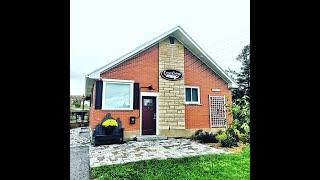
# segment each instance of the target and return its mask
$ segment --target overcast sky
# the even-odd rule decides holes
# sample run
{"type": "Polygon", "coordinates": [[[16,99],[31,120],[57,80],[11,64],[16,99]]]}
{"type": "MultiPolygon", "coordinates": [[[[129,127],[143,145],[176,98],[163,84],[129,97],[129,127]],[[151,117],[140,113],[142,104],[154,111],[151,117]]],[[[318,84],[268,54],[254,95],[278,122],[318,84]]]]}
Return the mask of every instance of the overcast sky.
{"type": "Polygon", "coordinates": [[[178,25],[182,27],[197,43],[206,52],[224,69],[230,68],[238,71],[242,65],[235,59],[245,45],[250,44],[250,0],[244,0],[158,0],[71,0],[70,3],[70,95],[79,95],[84,94],[85,84],[85,75],[134,49],[138,46],[146,42],[178,25]]]}

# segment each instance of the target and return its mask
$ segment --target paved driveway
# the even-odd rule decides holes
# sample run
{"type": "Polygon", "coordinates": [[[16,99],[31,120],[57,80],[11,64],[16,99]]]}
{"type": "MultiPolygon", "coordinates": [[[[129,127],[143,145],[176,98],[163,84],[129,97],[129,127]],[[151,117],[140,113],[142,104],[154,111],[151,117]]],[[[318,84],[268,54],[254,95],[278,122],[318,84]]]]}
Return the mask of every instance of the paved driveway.
{"type": "Polygon", "coordinates": [[[89,180],[89,153],[88,155],[89,147],[87,146],[79,146],[77,147],[70,147],[70,179],[73,180],[89,180]]]}
{"type": "Polygon", "coordinates": [[[73,180],[89,180],[89,147],[90,143],[88,129],[82,128],[76,128],[70,130],[70,179],[73,180]]]}

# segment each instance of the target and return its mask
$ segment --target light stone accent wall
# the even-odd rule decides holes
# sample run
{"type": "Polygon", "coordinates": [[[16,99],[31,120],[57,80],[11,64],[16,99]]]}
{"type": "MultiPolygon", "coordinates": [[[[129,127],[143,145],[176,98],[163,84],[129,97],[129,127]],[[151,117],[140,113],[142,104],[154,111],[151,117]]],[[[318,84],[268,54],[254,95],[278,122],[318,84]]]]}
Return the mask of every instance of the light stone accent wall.
{"type": "Polygon", "coordinates": [[[140,131],[138,130],[134,131],[124,131],[124,138],[123,136],[124,140],[131,140],[135,138],[133,137],[137,137],[140,136],[140,131]]]}
{"type": "Polygon", "coordinates": [[[188,138],[198,130],[201,129],[206,132],[212,133],[215,134],[220,130],[226,131],[226,128],[196,128],[194,129],[186,129],[170,130],[160,130],[160,134],[164,136],[171,137],[184,137],[188,138]]]}
{"type": "Polygon", "coordinates": [[[163,130],[168,130],[172,131],[185,129],[185,114],[184,95],[185,97],[184,88],[184,77],[182,79],[176,81],[172,81],[164,79],[160,76],[160,73],[164,70],[173,69],[182,72],[184,76],[184,46],[180,42],[175,39],[175,43],[170,45],[169,37],[159,43],[159,125],[160,135],[163,130]]]}

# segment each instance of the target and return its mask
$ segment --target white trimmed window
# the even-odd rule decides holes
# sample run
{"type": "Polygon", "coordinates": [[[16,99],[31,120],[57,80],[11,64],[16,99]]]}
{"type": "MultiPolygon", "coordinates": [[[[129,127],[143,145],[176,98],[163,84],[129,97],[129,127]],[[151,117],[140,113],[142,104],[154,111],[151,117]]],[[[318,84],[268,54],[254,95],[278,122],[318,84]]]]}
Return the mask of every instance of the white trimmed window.
{"type": "Polygon", "coordinates": [[[102,109],[105,110],[133,110],[133,81],[126,80],[122,80],[104,79],[103,86],[102,105],[102,109]]]}
{"type": "Polygon", "coordinates": [[[185,86],[185,104],[200,104],[200,88],[197,86],[185,86]]]}

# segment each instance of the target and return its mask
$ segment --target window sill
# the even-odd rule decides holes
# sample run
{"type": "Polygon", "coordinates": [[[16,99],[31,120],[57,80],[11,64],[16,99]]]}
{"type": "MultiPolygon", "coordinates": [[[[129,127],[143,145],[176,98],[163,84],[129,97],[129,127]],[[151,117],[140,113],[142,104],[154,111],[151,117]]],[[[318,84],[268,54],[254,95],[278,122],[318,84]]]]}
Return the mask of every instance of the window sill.
{"type": "Polygon", "coordinates": [[[131,111],[135,109],[131,108],[133,109],[111,109],[107,108],[109,109],[100,109],[102,110],[115,111],[131,111]]]}
{"type": "Polygon", "coordinates": [[[202,106],[202,104],[194,103],[185,103],[185,105],[193,105],[202,106]]]}

